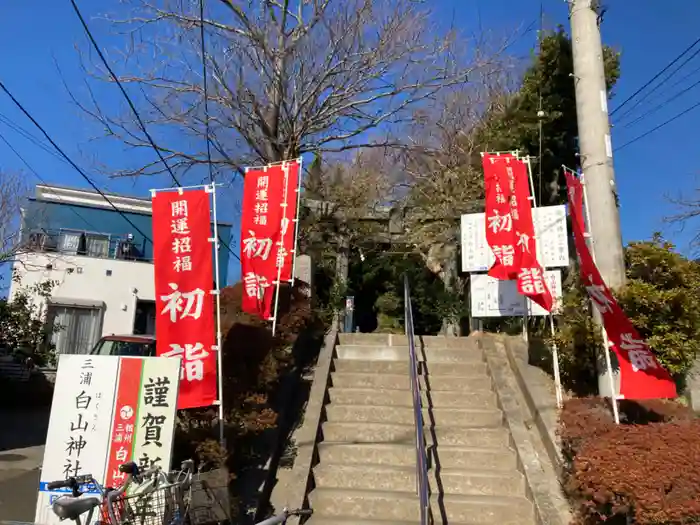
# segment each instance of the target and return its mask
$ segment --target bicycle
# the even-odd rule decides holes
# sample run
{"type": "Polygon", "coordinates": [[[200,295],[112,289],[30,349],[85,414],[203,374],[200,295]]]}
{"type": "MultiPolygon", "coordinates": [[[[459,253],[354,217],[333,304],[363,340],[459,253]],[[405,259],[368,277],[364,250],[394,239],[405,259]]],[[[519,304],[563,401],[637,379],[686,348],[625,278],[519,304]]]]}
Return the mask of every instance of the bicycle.
{"type": "Polygon", "coordinates": [[[281,514],[271,517],[256,524],[257,525],[281,525],[286,524],[287,520],[291,517],[305,517],[310,516],[314,513],[312,509],[301,509],[291,510],[284,508],[281,514]]]}
{"type": "Polygon", "coordinates": [[[89,474],[51,482],[46,485],[49,490],[70,489],[72,495],[59,497],[52,505],[52,510],[61,521],[69,519],[78,525],[82,525],[81,517],[87,513],[85,524],[89,524],[96,508],[101,506],[101,519],[98,524],[123,525],[127,523],[135,523],[135,519],[141,517],[140,524],[146,525],[145,515],[147,510],[149,515],[153,514],[148,507],[154,497],[164,496],[156,502],[162,504],[162,519],[158,525],[180,525],[187,518],[188,497],[186,503],[182,493],[182,489],[188,490],[191,486],[193,461],[188,460],[182,463],[182,470],[169,474],[164,473],[160,467],[155,466],[143,471],[133,462],[123,464],[119,466],[119,471],[127,475],[122,485],[117,488],[105,488],[89,474]],[[80,488],[97,489],[101,497],[85,497],[80,488]],[[127,491],[135,480],[141,487],[128,496],[127,491]],[[139,507],[138,502],[145,499],[147,504],[139,507]],[[166,515],[172,518],[166,521],[166,515]]]}
{"type": "Polygon", "coordinates": [[[187,460],[182,463],[180,470],[165,473],[159,466],[152,467],[143,473],[139,472],[137,466],[133,463],[128,466],[130,476],[129,480],[138,479],[139,486],[134,492],[129,492],[128,483],[118,491],[108,492],[106,496],[106,506],[109,519],[112,525],[136,524],[141,525],[181,525],[187,521],[191,499],[193,460],[187,460]]]}
{"type": "MultiPolygon", "coordinates": [[[[91,474],[70,477],[66,479],[48,482],[47,489],[53,491],[65,488],[69,488],[72,494],[59,497],[53,502],[51,507],[53,512],[61,521],[69,519],[78,525],[82,525],[81,516],[87,513],[85,524],[90,524],[95,508],[103,504],[108,493],[113,492],[119,493],[125,491],[133,477],[133,472],[128,474],[125,483],[119,489],[107,489],[97,482],[91,474]],[[80,490],[85,488],[96,488],[101,497],[83,497],[84,493],[80,490]]],[[[119,465],[119,470],[126,473],[130,464],[119,465]]]]}

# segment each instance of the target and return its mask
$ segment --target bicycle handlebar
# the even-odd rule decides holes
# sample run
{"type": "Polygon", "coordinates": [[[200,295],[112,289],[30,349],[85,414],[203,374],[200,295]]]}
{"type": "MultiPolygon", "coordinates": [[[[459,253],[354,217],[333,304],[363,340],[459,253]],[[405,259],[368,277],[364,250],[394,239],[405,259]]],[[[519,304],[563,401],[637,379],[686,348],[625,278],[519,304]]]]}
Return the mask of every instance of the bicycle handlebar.
{"type": "Polygon", "coordinates": [[[257,525],[276,525],[280,524],[285,523],[288,518],[292,516],[302,517],[303,516],[309,516],[313,514],[313,509],[301,509],[291,510],[284,508],[281,514],[274,516],[263,521],[258,523],[257,525]]]}

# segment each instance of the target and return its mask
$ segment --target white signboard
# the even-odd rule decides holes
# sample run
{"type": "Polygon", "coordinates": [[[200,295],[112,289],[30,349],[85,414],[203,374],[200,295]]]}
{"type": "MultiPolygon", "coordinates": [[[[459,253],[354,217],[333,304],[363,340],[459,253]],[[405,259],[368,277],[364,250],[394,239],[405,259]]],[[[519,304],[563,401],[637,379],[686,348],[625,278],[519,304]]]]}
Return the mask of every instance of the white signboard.
{"type": "MultiPolygon", "coordinates": [[[[538,238],[538,259],[543,266],[549,268],[569,266],[569,254],[566,215],[566,205],[558,205],[533,208],[533,218],[536,234],[538,238]]],[[[462,272],[480,272],[487,271],[495,261],[495,257],[487,243],[486,238],[484,213],[461,215],[461,236],[462,272]]]]}
{"type": "MultiPolygon", "coordinates": [[[[180,359],[97,356],[83,355],[60,355],[39,488],[35,520],[39,524],[58,524],[59,520],[50,508],[55,499],[68,493],[70,489],[48,490],[47,484],[52,481],[90,474],[101,484],[108,486],[118,485],[125,475],[117,470],[120,464],[131,461],[148,466],[157,463],[165,469],[170,469],[180,371],[180,359]]],[[[99,520],[99,509],[93,514],[93,522],[99,520]]]]}
{"type": "MultiPolygon", "coordinates": [[[[549,314],[542,307],[518,293],[516,281],[504,281],[493,278],[485,274],[471,274],[470,279],[471,311],[472,318],[504,317],[513,316],[521,317],[526,314],[532,316],[544,316],[549,314]]],[[[554,300],[553,313],[557,314],[560,309],[562,294],[562,282],[560,270],[545,271],[546,281],[554,300]]]]}

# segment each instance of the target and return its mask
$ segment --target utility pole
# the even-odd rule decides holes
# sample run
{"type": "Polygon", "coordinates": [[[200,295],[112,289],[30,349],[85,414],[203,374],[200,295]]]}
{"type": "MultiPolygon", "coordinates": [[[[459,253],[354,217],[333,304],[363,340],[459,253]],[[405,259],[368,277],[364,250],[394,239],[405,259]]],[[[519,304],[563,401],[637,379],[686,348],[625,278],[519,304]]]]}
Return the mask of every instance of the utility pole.
{"type": "MultiPolygon", "coordinates": [[[[580,159],[587,196],[586,204],[590,218],[589,231],[591,235],[591,244],[598,268],[607,285],[612,288],[617,288],[625,283],[625,270],[616,185],[614,175],[602,45],[599,27],[598,9],[600,5],[600,0],[569,0],[571,26],[580,159]]],[[[604,367],[599,366],[599,391],[601,395],[610,396],[610,382],[604,367]]]]}

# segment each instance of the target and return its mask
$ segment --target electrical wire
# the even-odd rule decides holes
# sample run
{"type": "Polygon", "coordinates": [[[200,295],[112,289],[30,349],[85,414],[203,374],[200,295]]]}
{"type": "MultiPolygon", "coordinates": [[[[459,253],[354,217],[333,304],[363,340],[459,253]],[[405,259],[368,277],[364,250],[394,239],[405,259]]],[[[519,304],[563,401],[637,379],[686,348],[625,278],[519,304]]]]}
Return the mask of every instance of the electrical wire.
{"type": "Polygon", "coordinates": [[[2,123],[47,153],[64,163],[66,162],[59,154],[41,141],[31,133],[21,126],[15,123],[4,114],[0,113],[0,122],[2,123]]]}
{"type": "MultiPolygon", "coordinates": [[[[109,64],[96,41],[83,16],[79,8],[74,0],[70,0],[72,6],[92,46],[98,55],[101,61],[120,90],[127,102],[139,125],[143,133],[165,167],[172,179],[176,187],[182,185],[174,174],[146,127],[139,113],[130,97],[124,88],[121,82],[109,64]]],[[[240,256],[232,251],[230,247],[219,235],[218,240],[228,251],[232,255],[240,262],[240,256]]],[[[211,169],[211,156],[208,160],[210,171],[211,169]]],[[[208,147],[210,142],[207,142],[208,147]]]]}
{"type": "Polygon", "coordinates": [[[681,91],[670,97],[653,108],[644,113],[635,119],[624,125],[625,128],[628,128],[632,126],[636,123],[641,121],[650,115],[654,113],[665,106],[678,98],[700,84],[700,80],[699,80],[687,87],[681,91]]]}
{"type": "Polygon", "coordinates": [[[700,49],[698,49],[689,57],[675,69],[665,78],[659,83],[655,86],[630,107],[627,111],[622,114],[619,118],[621,120],[632,113],[636,107],[637,107],[661,87],[668,81],[689,62],[699,54],[700,54],[700,49]]]}
{"type": "Polygon", "coordinates": [[[6,93],[11,100],[20,110],[34,125],[42,133],[46,139],[58,152],[82,177],[107,203],[133,227],[135,231],[139,233],[143,238],[153,244],[153,241],[136,225],[118,208],[114,204],[97,186],[87,175],[60,147],[51,137],[47,132],[29,112],[9,90],[4,83],[0,80],[0,90],[6,93]]]}
{"type": "Polygon", "coordinates": [[[610,113],[610,117],[618,111],[645,89],[670,68],[684,56],[694,48],[700,42],[700,38],[699,38],[689,46],[679,55],[670,63],[655,75],[635,92],[627,98],[610,113]]]}
{"type": "MultiPolygon", "coordinates": [[[[45,185],[49,186],[49,184],[29,163],[9,141],[1,132],[0,135],[0,139],[15,155],[27,168],[39,181],[45,185]]],[[[91,223],[73,207],[68,207],[68,209],[84,222],[90,229],[90,231],[97,231],[93,224],[91,223]]],[[[63,200],[59,195],[59,201],[63,200]]]]}
{"type": "Polygon", "coordinates": [[[183,186],[172,171],[152,137],[147,130],[145,125],[132,100],[124,88],[120,80],[114,72],[96,41],[75,1],[76,0],[70,0],[73,8],[92,46],[98,55],[101,61],[120,90],[128,104],[142,131],[168,172],[176,186],[183,186]]]}
{"type": "Polygon", "coordinates": [[[698,102],[655,127],[648,131],[640,135],[618,147],[613,150],[618,151],[642,139],[660,129],[680,118],[695,109],[700,107],[700,102],[698,102]]]}

